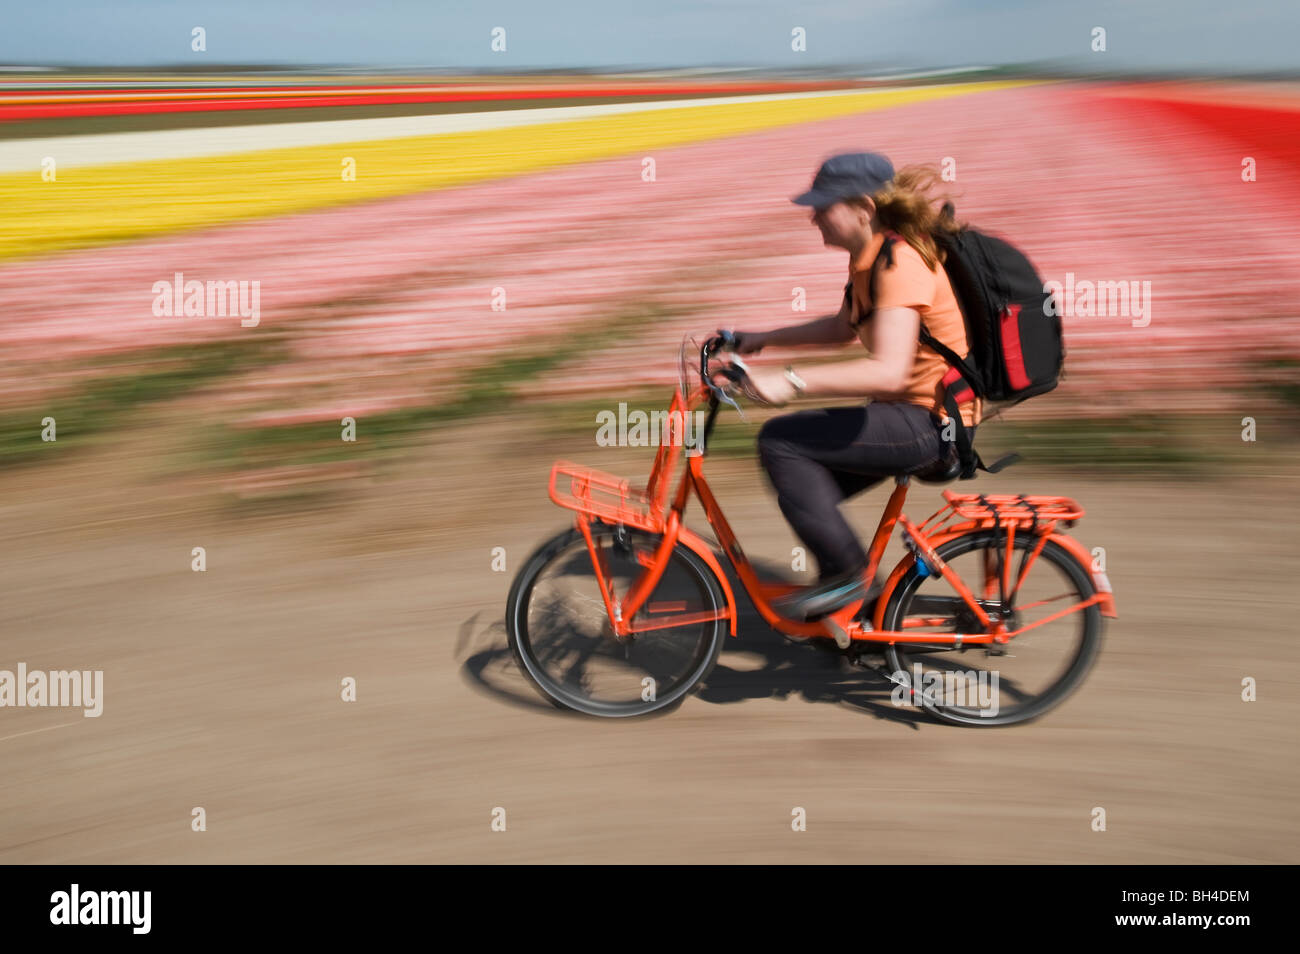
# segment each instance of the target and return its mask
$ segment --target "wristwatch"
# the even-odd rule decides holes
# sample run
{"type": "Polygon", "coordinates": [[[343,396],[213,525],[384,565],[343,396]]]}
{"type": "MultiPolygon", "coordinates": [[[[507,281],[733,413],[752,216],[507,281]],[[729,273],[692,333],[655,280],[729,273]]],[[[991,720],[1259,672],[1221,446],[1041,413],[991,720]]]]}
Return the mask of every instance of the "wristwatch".
{"type": "Polygon", "coordinates": [[[797,394],[801,395],[806,391],[807,385],[805,381],[798,375],[794,371],[791,365],[787,365],[784,370],[784,375],[794,388],[797,394]]]}

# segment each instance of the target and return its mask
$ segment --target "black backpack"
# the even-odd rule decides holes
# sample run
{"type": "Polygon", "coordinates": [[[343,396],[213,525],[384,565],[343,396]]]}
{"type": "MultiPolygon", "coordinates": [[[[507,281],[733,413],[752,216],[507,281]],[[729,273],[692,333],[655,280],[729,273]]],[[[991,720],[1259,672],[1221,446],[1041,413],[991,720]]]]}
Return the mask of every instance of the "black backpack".
{"type": "MultiPolygon", "coordinates": [[[[986,467],[971,445],[971,439],[957,408],[975,395],[989,402],[1011,405],[1056,388],[1064,363],[1064,347],[1059,307],[1049,307],[1052,295],[1026,256],[1007,242],[967,227],[956,233],[936,233],[935,242],[945,254],[944,267],[963,315],[969,351],[962,357],[932,337],[922,324],[920,342],[940,354],[950,365],[944,380],[944,410],[955,425],[961,479],[973,478],[977,469],[995,473],[1019,457],[1012,453],[986,467]]],[[[892,239],[888,235],[871,269],[872,299],[879,272],[893,263],[892,239]]],[[[951,204],[944,206],[946,216],[951,216],[951,204]]]]}

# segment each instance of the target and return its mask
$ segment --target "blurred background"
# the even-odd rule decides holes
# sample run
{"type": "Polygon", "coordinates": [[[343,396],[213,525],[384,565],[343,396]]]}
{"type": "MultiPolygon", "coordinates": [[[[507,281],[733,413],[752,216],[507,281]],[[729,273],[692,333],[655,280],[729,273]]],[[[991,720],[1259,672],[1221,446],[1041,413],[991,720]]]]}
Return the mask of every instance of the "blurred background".
{"type": "MultiPolygon", "coordinates": [[[[64,4],[30,9],[0,37],[0,581],[0,667],[104,669],[105,715],[2,709],[0,743],[14,768],[0,786],[0,856],[8,861],[875,860],[1297,861],[1296,830],[1283,805],[1295,782],[1294,540],[1300,356],[1300,85],[1294,70],[1295,11],[1267,3],[897,3],[668,2],[624,11],[578,0],[554,5],[223,3],[64,4]],[[553,715],[513,671],[500,625],[507,588],[530,551],[569,519],[547,501],[544,482],[556,457],[642,477],[653,450],[597,443],[598,412],[667,406],[682,335],[800,323],[839,308],[847,263],[790,202],[828,154],[861,148],[941,168],[961,217],[1012,240],[1071,295],[1063,385],[980,428],[985,459],[1014,448],[1027,459],[978,489],[1073,495],[1090,511],[1075,533],[1106,562],[1121,614],[1096,672],[1075,698],[1037,725],[975,735],[897,714],[884,687],[825,654],[785,644],[752,613],[705,691],[665,718],[614,726],[553,715]],[[1087,812],[1110,804],[1123,820],[1113,837],[1090,831],[1087,812]],[[808,804],[817,824],[791,845],[789,806],[808,804]],[[511,840],[489,838],[490,809],[515,811],[511,840]],[[928,837],[892,854],[879,837],[902,828],[928,837]],[[192,833],[190,808],[204,804],[220,824],[192,833]],[[1256,704],[1241,701],[1241,679],[1268,677],[1256,704]],[[358,680],[357,703],[338,699],[346,677],[358,680]]],[[[709,475],[748,553],[792,579],[790,536],[753,456],[763,410],[721,424],[709,475]]],[[[885,495],[877,491],[849,504],[854,523],[873,528],[885,495]]],[[[918,520],[940,504],[927,487],[907,507],[918,520]]]]}

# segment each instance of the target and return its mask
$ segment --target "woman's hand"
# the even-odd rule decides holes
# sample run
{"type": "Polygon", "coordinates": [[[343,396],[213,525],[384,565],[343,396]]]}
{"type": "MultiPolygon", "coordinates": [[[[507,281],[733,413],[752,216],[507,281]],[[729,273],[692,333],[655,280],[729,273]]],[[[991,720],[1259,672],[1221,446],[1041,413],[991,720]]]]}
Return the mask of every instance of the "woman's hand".
{"type": "Polygon", "coordinates": [[[766,334],[761,332],[752,332],[732,331],[734,346],[733,350],[737,354],[742,355],[759,353],[766,344],[766,334]]]}
{"type": "Polygon", "coordinates": [[[794,385],[787,379],[783,369],[768,367],[750,367],[747,376],[751,387],[764,401],[777,406],[786,404],[796,396],[794,385]]]}

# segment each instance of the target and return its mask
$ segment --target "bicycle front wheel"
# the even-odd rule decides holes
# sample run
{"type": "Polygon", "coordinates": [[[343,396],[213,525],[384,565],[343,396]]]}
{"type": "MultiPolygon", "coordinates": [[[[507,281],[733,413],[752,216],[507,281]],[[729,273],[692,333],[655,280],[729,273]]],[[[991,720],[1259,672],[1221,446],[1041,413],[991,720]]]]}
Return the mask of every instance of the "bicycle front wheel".
{"type": "MultiPolygon", "coordinates": [[[[936,644],[901,642],[888,646],[886,656],[894,682],[912,689],[911,703],[920,705],[942,721],[966,725],[1008,725],[1035,719],[1064,700],[1083,680],[1100,650],[1103,620],[1097,603],[1079,607],[1097,593],[1090,574],[1062,545],[1048,539],[1035,557],[1039,536],[1026,530],[1017,530],[1008,562],[1005,530],[989,529],[967,533],[938,547],[936,551],[970,589],[986,614],[1023,633],[1004,644],[936,644]]],[[[969,606],[940,575],[930,574],[918,565],[909,570],[892,593],[883,618],[884,629],[914,633],[982,633],[985,629],[969,606]]]]}
{"type": "MultiPolygon", "coordinates": [[[[706,677],[716,662],[725,636],[726,618],[651,629],[619,639],[613,632],[583,534],[575,528],[558,535],[533,554],[521,570],[509,595],[506,622],[510,646],[521,668],[541,692],[557,706],[603,717],[625,717],[649,714],[677,703],[706,677]]],[[[694,552],[678,544],[660,581],[632,622],[641,625],[683,616],[722,614],[726,609],[725,597],[713,572],[694,552]]],[[[651,559],[662,537],[636,530],[593,523],[591,532],[615,591],[622,599],[651,559]]]]}

